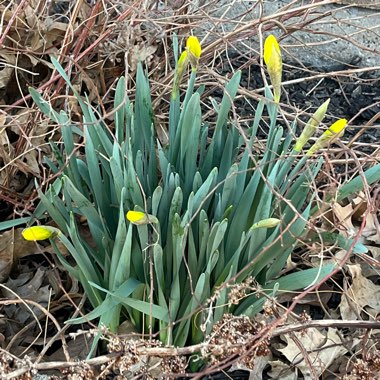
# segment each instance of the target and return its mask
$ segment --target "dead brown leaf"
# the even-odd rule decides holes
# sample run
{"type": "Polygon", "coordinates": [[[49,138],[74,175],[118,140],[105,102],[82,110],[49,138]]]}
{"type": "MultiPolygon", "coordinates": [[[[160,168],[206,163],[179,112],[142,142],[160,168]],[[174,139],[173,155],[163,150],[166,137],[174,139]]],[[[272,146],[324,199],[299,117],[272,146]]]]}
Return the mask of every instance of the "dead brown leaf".
{"type": "Polygon", "coordinates": [[[354,221],[361,221],[361,219],[363,215],[366,211],[368,207],[368,203],[365,195],[363,191],[359,192],[357,196],[351,201],[354,208],[354,213],[352,217],[354,221]]]}
{"type": "Polygon", "coordinates": [[[349,204],[346,206],[342,206],[338,203],[334,203],[332,207],[332,210],[339,223],[340,230],[348,237],[350,237],[354,236],[356,231],[355,228],[352,223],[353,208],[351,204],[349,204]]]}
{"type": "Polygon", "coordinates": [[[0,281],[3,282],[8,279],[11,270],[14,262],[23,257],[37,253],[41,253],[41,247],[34,242],[27,241],[23,238],[21,234],[22,228],[18,228],[7,231],[0,235],[0,281]]]}
{"type": "Polygon", "coordinates": [[[2,113],[0,115],[0,146],[7,146],[9,145],[9,141],[8,137],[6,133],[6,127],[4,127],[6,120],[6,115],[2,113]]]}
{"type": "Polygon", "coordinates": [[[271,379],[274,379],[279,380],[277,379],[286,380],[296,380],[299,378],[298,375],[298,369],[296,368],[291,368],[291,366],[279,360],[274,361],[270,362],[271,368],[271,369],[268,373],[268,374],[271,379]]]}
{"type": "MultiPolygon", "coordinates": [[[[35,273],[24,273],[14,279],[9,278],[7,282],[4,283],[4,287],[2,287],[1,292],[5,298],[10,299],[32,300],[46,307],[52,295],[50,291],[51,287],[48,285],[43,286],[43,283],[46,276],[46,271],[38,267],[35,273]]],[[[31,308],[21,307],[18,305],[9,305],[5,310],[5,314],[11,319],[23,324],[28,320],[35,317],[31,314],[31,310],[35,315],[39,315],[43,312],[39,308],[29,307],[31,308]]]]}
{"type": "MultiPolygon", "coordinates": [[[[327,333],[321,333],[317,328],[310,328],[305,331],[293,333],[295,336],[306,351],[313,368],[318,376],[322,375],[329,367],[333,363],[335,359],[346,353],[347,349],[343,345],[341,339],[337,333],[337,329],[332,328],[328,328],[327,333]]],[[[311,370],[299,348],[294,341],[289,335],[284,335],[282,338],[287,344],[285,348],[279,350],[288,360],[300,370],[305,378],[311,378],[311,370]]]]}
{"type": "Polygon", "coordinates": [[[360,316],[363,311],[365,312],[375,319],[380,311],[380,286],[376,285],[362,275],[362,267],[358,264],[355,265],[347,265],[352,278],[352,284],[343,295],[339,308],[341,313],[342,319],[355,320],[360,316]]]}
{"type": "Polygon", "coordinates": [[[139,44],[141,45],[137,45],[133,46],[129,58],[132,72],[136,72],[138,62],[142,62],[148,59],[153,56],[157,49],[157,46],[155,46],[144,44],[139,44]]]}
{"type": "Polygon", "coordinates": [[[370,212],[367,216],[366,220],[366,224],[364,229],[362,235],[372,242],[377,243],[375,244],[380,244],[380,224],[378,220],[376,215],[370,212]]]}
{"type": "MultiPolygon", "coordinates": [[[[77,360],[85,360],[90,352],[91,346],[94,338],[83,334],[78,336],[74,339],[68,341],[67,345],[67,349],[71,357],[77,360]]],[[[47,361],[66,361],[66,356],[65,356],[63,348],[60,348],[48,357],[47,361]]]]}
{"type": "Polygon", "coordinates": [[[369,246],[367,245],[368,250],[369,250],[374,258],[375,259],[379,261],[380,261],[380,247],[373,246],[369,246]]]}
{"type": "Polygon", "coordinates": [[[256,356],[253,361],[253,367],[248,367],[242,363],[239,362],[239,361],[230,368],[229,371],[230,372],[237,370],[243,370],[249,373],[249,379],[247,380],[262,380],[263,376],[263,372],[265,368],[269,363],[270,358],[271,360],[271,355],[268,355],[264,356],[256,356]]]}
{"type": "Polygon", "coordinates": [[[12,56],[10,53],[0,52],[0,69],[1,67],[0,74],[0,88],[4,88],[8,84],[10,77],[11,77],[14,70],[14,67],[16,63],[16,59],[14,53],[12,56]]]}

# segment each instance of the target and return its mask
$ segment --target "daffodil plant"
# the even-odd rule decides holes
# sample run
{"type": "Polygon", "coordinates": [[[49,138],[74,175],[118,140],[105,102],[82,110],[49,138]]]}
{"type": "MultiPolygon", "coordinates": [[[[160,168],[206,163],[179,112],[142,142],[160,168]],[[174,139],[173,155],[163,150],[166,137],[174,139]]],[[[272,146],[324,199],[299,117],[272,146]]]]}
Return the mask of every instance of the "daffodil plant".
{"type": "MultiPolygon", "coordinates": [[[[134,104],[128,99],[124,77],[120,78],[115,89],[115,124],[106,127],[104,119],[99,119],[91,105],[79,95],[59,63],[53,58],[53,64],[73,91],[83,112],[82,131],[65,111],[56,112],[35,89],[29,89],[32,97],[41,110],[61,127],[63,148],[51,142],[57,161],[45,160],[58,178],[45,193],[39,190],[41,201],[34,215],[39,219],[47,212],[54,221],[60,233],[40,226],[26,229],[23,236],[35,240],[39,237],[50,238],[59,258],[71,275],[80,281],[93,308],[87,315],[67,322],[78,323],[97,319],[115,332],[122,318],[129,319],[137,331],[158,335],[164,344],[181,346],[202,341],[225,312],[253,316],[259,312],[268,296],[303,288],[320,279],[332,270],[333,264],[279,276],[295,247],[302,242],[315,199],[311,185],[322,166],[322,157],[310,157],[342,133],[346,123],[341,121],[329,128],[304,156],[302,149],[322,121],[328,105],[327,100],[311,119],[293,148],[295,123],[292,130],[285,130],[277,124],[277,108],[267,87],[265,98],[258,105],[254,121],[244,139],[229,114],[240,83],[240,71],[236,72],[225,86],[225,92],[220,104],[213,103],[217,116],[215,125],[211,126],[203,117],[200,103],[203,87],[195,89],[196,74],[202,50],[197,37],[189,37],[184,51],[177,62],[169,114],[169,142],[163,146],[157,139],[149,86],[142,64],[138,66],[134,104]],[[265,107],[270,115],[270,128],[265,150],[261,156],[252,156],[252,149],[265,107]],[[231,286],[253,277],[262,291],[249,293],[236,305],[228,302],[231,286]],[[79,219],[86,220],[94,244],[90,245],[81,233],[79,219]],[[185,93],[181,97],[180,84],[190,62],[191,70],[185,93]],[[72,257],[62,256],[56,243],[57,238],[65,245],[72,257]],[[84,151],[78,156],[75,142],[84,139],[84,151]]],[[[280,48],[273,35],[265,41],[264,56],[273,86],[275,103],[280,99],[282,61],[280,48]]],[[[356,179],[341,188],[338,198],[360,188],[362,181],[356,179]]],[[[371,184],[380,173],[368,173],[367,179],[371,184]]],[[[178,43],[175,39],[174,48],[176,57],[178,43]]]]}

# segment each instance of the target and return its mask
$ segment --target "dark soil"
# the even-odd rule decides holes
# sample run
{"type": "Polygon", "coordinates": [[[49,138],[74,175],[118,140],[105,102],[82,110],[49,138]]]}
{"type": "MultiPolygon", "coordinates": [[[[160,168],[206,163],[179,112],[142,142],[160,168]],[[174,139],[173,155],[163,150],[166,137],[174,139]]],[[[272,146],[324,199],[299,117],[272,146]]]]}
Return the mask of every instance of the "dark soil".
{"type": "MultiPolygon", "coordinates": [[[[284,63],[283,82],[296,80],[330,72],[347,71],[347,75],[342,76],[332,75],[291,84],[286,84],[283,88],[282,102],[295,107],[300,111],[305,110],[311,113],[327,99],[331,99],[328,111],[324,122],[328,124],[339,118],[353,119],[351,125],[358,126],[364,125],[376,115],[380,113],[380,70],[356,73],[349,73],[349,71],[361,67],[353,65],[346,65],[332,66],[328,72],[311,66],[299,69],[300,63],[284,63]]],[[[252,61],[252,64],[239,54],[231,53],[228,60],[221,57],[219,66],[221,75],[225,75],[231,71],[230,62],[235,70],[242,69],[242,74],[241,86],[250,90],[260,89],[264,86],[258,62],[252,61]]],[[[253,118],[257,102],[253,99],[239,99],[237,104],[240,116],[245,115],[253,118]]],[[[380,139],[380,128],[368,128],[359,139],[360,142],[372,143],[380,139]]],[[[347,139],[358,132],[358,128],[347,128],[346,135],[347,139]]]]}

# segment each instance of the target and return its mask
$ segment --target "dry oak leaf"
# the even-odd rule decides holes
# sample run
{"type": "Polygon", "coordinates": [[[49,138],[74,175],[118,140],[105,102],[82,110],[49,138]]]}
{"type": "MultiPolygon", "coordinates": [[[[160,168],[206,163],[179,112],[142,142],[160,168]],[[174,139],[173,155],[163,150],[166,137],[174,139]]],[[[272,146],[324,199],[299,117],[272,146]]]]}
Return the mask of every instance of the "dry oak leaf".
{"type": "Polygon", "coordinates": [[[27,241],[22,237],[21,232],[24,228],[19,228],[7,231],[0,235],[0,282],[4,282],[8,279],[13,263],[22,257],[41,252],[41,249],[35,242],[27,241]]]}
{"type": "Polygon", "coordinates": [[[271,355],[268,355],[264,356],[257,356],[249,361],[252,362],[252,367],[248,367],[243,363],[240,360],[229,369],[229,372],[232,372],[236,370],[243,370],[248,372],[249,374],[249,379],[247,380],[262,380],[263,376],[263,372],[269,363],[270,358],[271,360],[271,355]]]}
{"type": "Polygon", "coordinates": [[[352,206],[353,205],[349,204],[346,206],[342,206],[337,203],[332,204],[332,208],[334,215],[338,220],[342,231],[346,236],[347,237],[352,237],[356,234],[356,230],[352,223],[352,216],[354,211],[352,206]]]}
{"type": "MultiPolygon", "coordinates": [[[[306,351],[312,366],[318,377],[320,376],[328,369],[335,359],[346,353],[348,350],[342,345],[342,341],[337,333],[337,329],[332,328],[328,328],[327,333],[323,334],[317,328],[310,328],[305,331],[294,333],[295,336],[306,351]]],[[[301,371],[305,379],[311,379],[312,375],[311,370],[302,353],[292,338],[288,334],[281,337],[288,345],[284,348],[279,350],[287,359],[301,371]]]]}
{"type": "MultiPolygon", "coordinates": [[[[1,290],[2,295],[9,300],[15,299],[30,300],[34,301],[46,307],[52,296],[50,285],[44,285],[46,282],[47,272],[45,269],[37,268],[36,272],[22,273],[16,279],[9,278],[4,284],[4,286],[1,290]]],[[[7,317],[23,324],[41,314],[42,313],[41,309],[33,306],[28,307],[19,307],[21,306],[16,304],[14,305],[8,305],[5,311],[7,317]]]]}
{"type": "Polygon", "coordinates": [[[364,192],[360,191],[357,195],[357,197],[353,198],[351,202],[354,208],[353,220],[357,222],[359,221],[360,222],[362,217],[366,211],[368,207],[368,204],[366,196],[364,192]]]}
{"type": "Polygon", "coordinates": [[[268,372],[268,376],[272,379],[274,379],[279,380],[277,379],[286,380],[297,380],[299,379],[298,372],[299,372],[297,368],[292,368],[290,365],[278,360],[268,363],[271,365],[271,370],[268,372]]]}
{"type": "Polygon", "coordinates": [[[16,64],[16,56],[14,55],[9,54],[5,53],[0,53],[0,88],[5,88],[8,83],[9,80],[12,75],[14,68],[16,64]]]}
{"type": "Polygon", "coordinates": [[[341,313],[342,319],[353,320],[357,320],[360,315],[363,311],[375,318],[380,311],[380,286],[376,285],[362,275],[362,269],[360,265],[347,265],[352,278],[352,284],[343,295],[339,308],[341,313]],[[369,310],[370,308],[374,310],[369,310]]]}
{"type": "Polygon", "coordinates": [[[2,113],[0,115],[0,146],[8,146],[10,143],[6,132],[6,128],[5,124],[6,120],[6,114],[2,113]]]}
{"type": "Polygon", "coordinates": [[[367,216],[366,220],[366,224],[363,230],[362,235],[372,242],[377,243],[375,244],[380,244],[380,223],[377,218],[376,214],[369,213],[367,216]]]}

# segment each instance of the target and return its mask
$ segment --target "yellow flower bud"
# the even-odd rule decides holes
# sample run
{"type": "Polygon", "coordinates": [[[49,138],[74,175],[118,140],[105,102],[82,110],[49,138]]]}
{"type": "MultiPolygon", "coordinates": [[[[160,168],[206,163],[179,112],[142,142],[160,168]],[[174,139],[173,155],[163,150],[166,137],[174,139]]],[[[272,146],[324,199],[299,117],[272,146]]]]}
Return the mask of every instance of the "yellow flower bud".
{"type": "Polygon", "coordinates": [[[25,240],[30,241],[40,241],[45,240],[50,238],[54,235],[60,233],[60,231],[56,228],[48,226],[34,226],[26,228],[22,231],[22,235],[25,240]]]}
{"type": "Polygon", "coordinates": [[[324,132],[323,135],[330,137],[336,136],[340,137],[343,135],[344,131],[345,128],[347,124],[347,120],[345,119],[339,119],[330,126],[329,129],[324,132]]]}
{"type": "Polygon", "coordinates": [[[144,212],[130,210],[130,211],[127,212],[126,217],[132,224],[138,225],[142,225],[152,223],[158,223],[158,219],[154,216],[149,214],[145,214],[144,212]]]}
{"type": "Polygon", "coordinates": [[[303,130],[301,136],[297,140],[294,149],[296,152],[300,152],[303,147],[312,136],[313,136],[324,117],[327,111],[328,106],[331,99],[326,100],[316,111],[306,124],[303,130]]]}
{"type": "Polygon", "coordinates": [[[334,123],[320,136],[312,147],[307,151],[306,155],[309,156],[313,155],[315,153],[322,148],[326,146],[344,134],[344,130],[347,125],[347,120],[345,119],[339,119],[334,123]]]}
{"type": "Polygon", "coordinates": [[[193,70],[197,69],[199,59],[201,55],[202,51],[200,43],[197,37],[195,36],[190,36],[187,40],[186,45],[186,49],[189,55],[189,59],[193,70]]]}
{"type": "Polygon", "coordinates": [[[196,57],[196,58],[200,58],[202,50],[201,47],[200,43],[197,37],[195,36],[189,36],[187,40],[186,47],[190,53],[196,57]]]}
{"type": "Polygon", "coordinates": [[[276,218],[266,218],[268,219],[264,219],[252,225],[251,229],[264,228],[273,228],[277,226],[277,225],[281,223],[281,220],[276,218]]]}
{"type": "Polygon", "coordinates": [[[264,61],[267,67],[268,72],[270,77],[273,88],[274,101],[277,103],[279,102],[281,94],[282,66],[282,60],[280,47],[274,35],[269,35],[266,39],[264,43],[264,61]]]}

